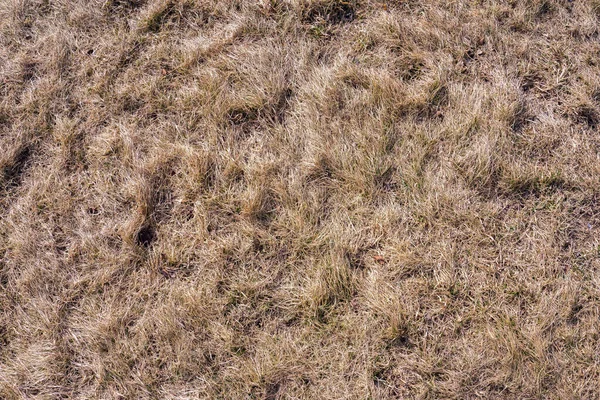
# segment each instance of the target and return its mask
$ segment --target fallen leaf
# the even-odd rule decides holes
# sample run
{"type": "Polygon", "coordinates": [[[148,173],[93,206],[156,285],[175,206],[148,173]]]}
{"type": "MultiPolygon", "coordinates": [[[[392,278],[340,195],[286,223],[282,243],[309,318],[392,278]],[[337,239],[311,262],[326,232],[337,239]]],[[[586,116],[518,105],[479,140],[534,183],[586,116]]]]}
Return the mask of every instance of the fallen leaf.
{"type": "Polygon", "coordinates": [[[372,256],[376,262],[380,264],[385,264],[386,262],[385,258],[384,257],[379,255],[372,256]]]}

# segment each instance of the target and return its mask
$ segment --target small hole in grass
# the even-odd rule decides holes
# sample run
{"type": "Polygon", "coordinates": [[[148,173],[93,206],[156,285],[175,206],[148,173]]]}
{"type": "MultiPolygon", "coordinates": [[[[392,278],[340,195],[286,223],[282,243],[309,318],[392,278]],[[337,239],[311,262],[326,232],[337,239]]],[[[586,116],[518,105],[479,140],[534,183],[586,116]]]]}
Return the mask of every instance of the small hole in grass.
{"type": "Polygon", "coordinates": [[[394,347],[410,347],[411,344],[409,336],[405,334],[402,334],[393,339],[389,344],[394,347]]]}
{"type": "Polygon", "coordinates": [[[535,15],[538,18],[542,18],[550,15],[553,13],[554,9],[553,5],[548,1],[545,0],[540,3],[536,12],[535,15]]]}
{"type": "Polygon", "coordinates": [[[281,383],[279,382],[275,382],[277,383],[270,383],[266,385],[265,394],[265,399],[268,400],[275,400],[277,397],[281,387],[281,383]]]}
{"type": "Polygon", "coordinates": [[[511,117],[510,123],[510,127],[513,132],[521,132],[530,122],[532,118],[528,111],[527,106],[524,102],[520,102],[515,108],[511,117]]]}
{"type": "Polygon", "coordinates": [[[594,129],[597,127],[600,121],[600,117],[594,108],[584,105],[578,108],[576,112],[575,117],[578,122],[586,124],[589,128],[594,129]]]}
{"type": "Polygon", "coordinates": [[[218,357],[214,354],[210,352],[208,353],[204,353],[203,355],[204,360],[208,365],[212,365],[216,362],[217,358],[218,357]]]}
{"type": "Polygon", "coordinates": [[[543,81],[543,77],[539,73],[535,72],[530,72],[524,74],[521,79],[521,88],[523,92],[527,92],[539,86],[543,81]]]}
{"type": "Polygon", "coordinates": [[[580,304],[574,304],[571,308],[567,321],[568,325],[576,325],[579,321],[579,315],[578,315],[583,308],[584,307],[580,304]]]}
{"type": "Polygon", "coordinates": [[[265,247],[264,243],[262,243],[260,239],[256,238],[253,238],[252,245],[252,249],[254,253],[259,254],[264,252],[265,251],[265,247]]]}
{"type": "Polygon", "coordinates": [[[156,239],[156,232],[152,227],[148,225],[141,228],[139,232],[137,233],[136,238],[137,243],[143,247],[147,248],[151,246],[151,245],[156,239]]]}
{"type": "Polygon", "coordinates": [[[98,215],[100,214],[100,210],[98,208],[94,207],[91,207],[87,209],[87,213],[90,215],[98,215]]]}

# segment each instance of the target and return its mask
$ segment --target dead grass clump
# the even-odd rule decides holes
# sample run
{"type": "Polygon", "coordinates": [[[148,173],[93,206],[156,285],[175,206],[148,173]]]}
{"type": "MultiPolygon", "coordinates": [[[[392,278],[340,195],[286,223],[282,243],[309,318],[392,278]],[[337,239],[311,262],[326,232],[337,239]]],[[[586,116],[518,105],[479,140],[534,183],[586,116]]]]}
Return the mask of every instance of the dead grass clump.
{"type": "Polygon", "coordinates": [[[300,307],[300,312],[304,314],[309,318],[317,323],[327,323],[327,321],[339,307],[342,307],[344,302],[349,301],[355,292],[352,273],[349,264],[343,257],[337,256],[333,256],[325,263],[317,267],[316,272],[316,276],[310,277],[305,284],[307,285],[302,296],[300,307]]]}

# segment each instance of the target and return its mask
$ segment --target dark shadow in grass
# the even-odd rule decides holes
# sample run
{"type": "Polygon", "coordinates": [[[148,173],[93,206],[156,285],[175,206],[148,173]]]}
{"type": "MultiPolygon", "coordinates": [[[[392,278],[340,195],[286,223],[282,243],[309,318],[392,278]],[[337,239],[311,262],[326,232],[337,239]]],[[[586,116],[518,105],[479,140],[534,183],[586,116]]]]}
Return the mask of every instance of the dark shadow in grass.
{"type": "Polygon", "coordinates": [[[0,188],[8,189],[19,186],[22,181],[24,173],[31,157],[32,149],[28,146],[23,146],[14,156],[11,163],[3,168],[0,183],[0,188]]]}
{"type": "Polygon", "coordinates": [[[280,382],[276,382],[274,383],[269,383],[266,385],[265,394],[265,399],[268,400],[276,400],[280,391],[281,387],[281,383],[280,382]]]}
{"type": "Polygon", "coordinates": [[[137,244],[145,248],[149,248],[156,239],[156,233],[154,227],[147,225],[142,227],[139,231],[136,236],[136,240],[137,244]]]}
{"type": "Polygon", "coordinates": [[[554,174],[547,177],[533,176],[535,177],[525,177],[509,180],[504,186],[504,194],[511,195],[523,198],[535,196],[539,196],[543,194],[552,193],[565,189],[569,189],[569,186],[565,179],[559,175],[554,174]]]}
{"type": "Polygon", "coordinates": [[[37,69],[37,64],[34,62],[25,62],[21,67],[21,79],[24,83],[27,82],[32,81],[35,77],[35,76],[37,69]]]}
{"type": "Polygon", "coordinates": [[[104,3],[104,8],[108,14],[125,14],[135,10],[143,6],[147,3],[147,0],[109,0],[104,3]]]}
{"type": "Polygon", "coordinates": [[[352,22],[356,17],[357,9],[353,1],[331,0],[327,1],[318,1],[311,4],[308,8],[304,10],[302,17],[303,22],[311,24],[317,23],[319,19],[324,19],[327,23],[335,25],[339,24],[352,22]]]}
{"type": "Polygon", "coordinates": [[[240,107],[238,108],[234,108],[230,109],[227,113],[227,118],[229,122],[233,125],[243,125],[256,120],[259,114],[259,108],[249,108],[240,107]]]}
{"type": "Polygon", "coordinates": [[[583,105],[578,108],[575,113],[575,121],[587,125],[591,129],[596,129],[600,121],[600,117],[595,109],[591,106],[583,105]]]}

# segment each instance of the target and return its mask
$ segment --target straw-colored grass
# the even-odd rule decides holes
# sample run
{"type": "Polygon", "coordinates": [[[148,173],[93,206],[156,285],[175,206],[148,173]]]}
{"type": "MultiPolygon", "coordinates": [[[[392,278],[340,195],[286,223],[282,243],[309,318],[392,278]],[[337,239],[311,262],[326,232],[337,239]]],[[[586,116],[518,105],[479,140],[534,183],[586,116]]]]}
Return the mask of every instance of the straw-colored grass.
{"type": "Polygon", "coordinates": [[[600,11],[599,1],[273,0],[1,0],[0,9],[0,399],[596,399],[600,397],[600,11]]]}

